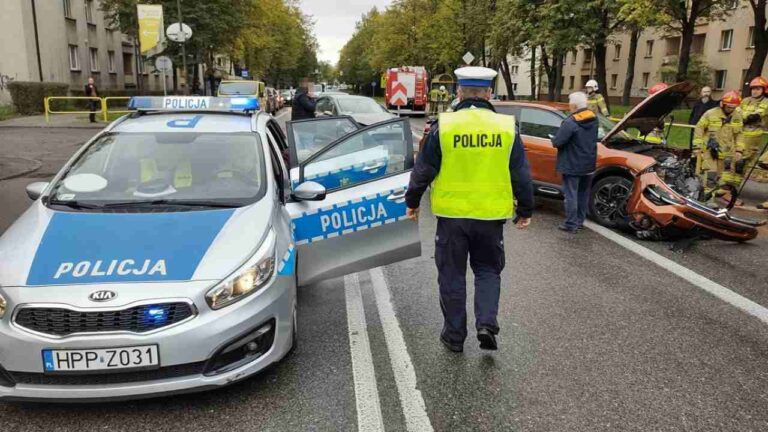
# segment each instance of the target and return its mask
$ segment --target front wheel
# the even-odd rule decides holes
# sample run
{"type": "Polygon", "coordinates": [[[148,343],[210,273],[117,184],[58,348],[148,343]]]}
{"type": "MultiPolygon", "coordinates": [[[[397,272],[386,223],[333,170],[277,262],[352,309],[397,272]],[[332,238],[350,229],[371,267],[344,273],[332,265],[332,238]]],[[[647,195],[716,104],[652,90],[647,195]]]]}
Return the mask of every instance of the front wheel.
{"type": "Polygon", "coordinates": [[[601,225],[609,228],[630,229],[626,210],[627,202],[632,192],[633,184],[631,180],[627,178],[619,176],[608,176],[594,183],[592,187],[592,196],[590,200],[589,209],[590,216],[601,225]]]}

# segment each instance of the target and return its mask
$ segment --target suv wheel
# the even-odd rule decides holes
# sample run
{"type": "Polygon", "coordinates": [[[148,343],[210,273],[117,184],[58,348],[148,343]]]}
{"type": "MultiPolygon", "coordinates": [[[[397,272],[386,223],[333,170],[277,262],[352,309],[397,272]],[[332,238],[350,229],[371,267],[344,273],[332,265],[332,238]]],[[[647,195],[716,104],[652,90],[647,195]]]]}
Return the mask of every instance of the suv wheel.
{"type": "Polygon", "coordinates": [[[632,180],[619,176],[608,176],[594,183],[592,187],[592,194],[589,206],[589,212],[592,218],[601,225],[611,228],[629,229],[629,224],[627,220],[626,205],[632,191],[633,185],[632,180]]]}

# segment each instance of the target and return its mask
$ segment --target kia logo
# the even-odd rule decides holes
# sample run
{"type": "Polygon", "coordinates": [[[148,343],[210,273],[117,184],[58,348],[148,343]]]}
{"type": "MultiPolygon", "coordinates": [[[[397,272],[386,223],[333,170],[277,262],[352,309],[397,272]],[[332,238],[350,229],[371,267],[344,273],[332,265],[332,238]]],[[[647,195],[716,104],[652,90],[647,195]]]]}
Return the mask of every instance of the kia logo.
{"type": "Polygon", "coordinates": [[[92,301],[97,302],[102,302],[109,301],[117,297],[117,295],[115,292],[107,290],[100,290],[102,291],[97,291],[90,294],[88,298],[92,301]]]}

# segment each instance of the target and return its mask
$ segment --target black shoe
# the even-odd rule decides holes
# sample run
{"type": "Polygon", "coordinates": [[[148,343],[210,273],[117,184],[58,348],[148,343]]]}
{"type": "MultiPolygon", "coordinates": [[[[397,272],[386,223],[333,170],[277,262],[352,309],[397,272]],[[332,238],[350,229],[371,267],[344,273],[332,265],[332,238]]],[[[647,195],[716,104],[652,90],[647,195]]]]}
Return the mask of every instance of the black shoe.
{"type": "Polygon", "coordinates": [[[572,229],[567,226],[564,224],[560,224],[559,226],[558,224],[558,229],[565,232],[572,234],[574,234],[578,232],[578,229],[572,229]]]}
{"type": "Polygon", "coordinates": [[[440,339],[441,343],[449,350],[453,352],[459,353],[463,352],[463,344],[458,344],[447,341],[441,334],[440,339]]]}
{"type": "Polygon", "coordinates": [[[496,339],[494,335],[489,329],[482,328],[477,331],[477,338],[480,342],[480,348],[484,350],[497,350],[498,347],[496,339]]]}
{"type": "Polygon", "coordinates": [[[756,206],[757,209],[764,210],[768,210],[768,203],[761,203],[756,206]]]}

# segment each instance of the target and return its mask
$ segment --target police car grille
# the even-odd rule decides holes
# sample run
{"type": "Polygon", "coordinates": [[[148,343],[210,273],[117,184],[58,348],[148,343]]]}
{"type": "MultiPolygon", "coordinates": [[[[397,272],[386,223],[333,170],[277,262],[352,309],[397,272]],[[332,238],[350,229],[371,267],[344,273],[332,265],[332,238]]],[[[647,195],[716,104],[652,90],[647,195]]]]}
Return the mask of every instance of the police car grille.
{"type": "Polygon", "coordinates": [[[189,318],[194,313],[191,305],[183,302],[161,304],[143,305],[121,310],[109,311],[77,311],[63,308],[43,307],[29,307],[21,309],[15,317],[15,323],[19,326],[36,332],[58,336],[63,336],[79,333],[108,332],[123,331],[138,333],[144,333],[174,324],[189,318]]]}
{"type": "Polygon", "coordinates": [[[127,372],[103,373],[80,375],[49,375],[41,373],[17,372],[7,372],[14,384],[49,385],[101,385],[152,381],[203,374],[205,362],[198,362],[164,367],[153,370],[127,372]]]}

